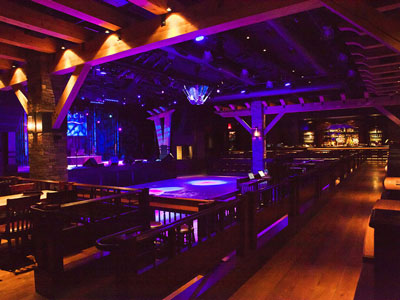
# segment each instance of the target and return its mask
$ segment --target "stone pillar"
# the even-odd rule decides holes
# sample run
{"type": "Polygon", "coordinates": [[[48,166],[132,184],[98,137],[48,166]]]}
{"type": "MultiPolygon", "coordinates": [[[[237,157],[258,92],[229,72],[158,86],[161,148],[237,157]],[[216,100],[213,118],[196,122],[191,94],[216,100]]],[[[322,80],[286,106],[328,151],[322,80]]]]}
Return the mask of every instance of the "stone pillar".
{"type": "Polygon", "coordinates": [[[40,133],[28,133],[29,143],[29,154],[30,176],[31,178],[68,181],[67,164],[67,149],[66,120],[63,126],[58,130],[52,130],[51,117],[55,110],[56,103],[50,76],[49,71],[49,61],[45,55],[39,55],[36,57],[31,57],[28,61],[27,69],[28,89],[28,98],[29,102],[28,109],[28,114],[41,113],[47,113],[48,118],[43,118],[43,131],[40,133]]]}
{"type": "Polygon", "coordinates": [[[251,116],[253,133],[252,134],[252,172],[255,173],[260,170],[264,170],[264,160],[266,153],[265,147],[264,128],[264,118],[263,105],[261,101],[255,101],[251,103],[251,116]],[[255,132],[257,129],[257,133],[255,132]]]}

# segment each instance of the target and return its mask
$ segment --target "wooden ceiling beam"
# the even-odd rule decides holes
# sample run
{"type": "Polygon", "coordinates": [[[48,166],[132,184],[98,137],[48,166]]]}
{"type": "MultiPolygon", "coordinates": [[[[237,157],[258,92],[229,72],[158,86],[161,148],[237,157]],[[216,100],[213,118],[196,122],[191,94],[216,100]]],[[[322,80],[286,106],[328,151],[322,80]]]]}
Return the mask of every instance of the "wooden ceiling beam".
{"type": "Polygon", "coordinates": [[[39,32],[43,34],[76,43],[82,43],[90,37],[90,32],[87,30],[77,25],[52,16],[38,11],[24,6],[9,0],[0,0],[0,21],[6,23],[29,30],[39,32]]]}
{"type": "Polygon", "coordinates": [[[302,12],[321,7],[321,2],[317,0],[292,0],[282,1],[278,0],[245,2],[234,0],[225,0],[221,9],[215,0],[207,0],[197,4],[182,12],[171,13],[166,18],[165,26],[161,26],[161,17],[136,23],[124,29],[120,33],[107,36],[102,36],[86,43],[84,48],[76,47],[60,54],[52,72],[65,73],[71,72],[74,67],[83,63],[88,63],[92,66],[105,63],[137,54],[191,40],[200,35],[210,35],[265,21],[302,12]],[[223,8],[224,14],[220,13],[223,8]]]}
{"type": "Polygon", "coordinates": [[[75,17],[85,21],[110,30],[115,31],[127,26],[129,23],[126,16],[120,13],[116,10],[110,8],[94,0],[75,1],[67,0],[32,0],[32,1],[42,5],[61,12],[75,17]]]}
{"type": "Polygon", "coordinates": [[[57,43],[54,39],[48,38],[39,38],[25,33],[25,31],[5,24],[0,24],[0,42],[11,45],[32,50],[47,53],[55,53],[57,50],[57,43]]]}
{"type": "Polygon", "coordinates": [[[0,43],[0,58],[5,59],[21,62],[26,63],[25,54],[23,50],[23,49],[0,43]]]}
{"type": "Polygon", "coordinates": [[[161,15],[167,13],[167,1],[165,0],[127,0],[130,2],[152,13],[156,15],[161,15]]]}
{"type": "Polygon", "coordinates": [[[364,0],[354,0],[350,1],[346,0],[321,0],[325,7],[337,14],[361,30],[365,31],[371,36],[396,52],[400,52],[400,33],[397,29],[400,28],[400,21],[386,16],[371,6],[364,0]]]}
{"type": "MultiPolygon", "coordinates": [[[[275,114],[306,113],[304,112],[322,111],[365,108],[374,107],[377,105],[392,106],[397,106],[400,102],[400,96],[395,96],[389,97],[372,97],[357,99],[349,99],[344,103],[340,100],[332,101],[305,103],[304,105],[300,104],[289,104],[285,106],[270,106],[264,109],[264,114],[268,115],[275,114]]],[[[235,111],[227,111],[213,112],[223,117],[234,117],[232,118],[250,116],[251,112],[248,110],[239,110],[235,111]]]]}

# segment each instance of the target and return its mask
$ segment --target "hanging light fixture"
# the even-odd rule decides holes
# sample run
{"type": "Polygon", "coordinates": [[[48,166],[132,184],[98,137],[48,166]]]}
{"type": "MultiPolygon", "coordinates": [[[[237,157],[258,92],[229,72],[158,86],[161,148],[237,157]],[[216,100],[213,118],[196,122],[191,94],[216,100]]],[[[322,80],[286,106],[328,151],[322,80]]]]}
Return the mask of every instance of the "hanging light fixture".
{"type": "Polygon", "coordinates": [[[212,91],[211,90],[208,86],[204,85],[196,85],[189,88],[185,86],[184,85],[183,92],[186,94],[187,98],[192,105],[200,105],[204,104],[210,95],[212,91]]]}

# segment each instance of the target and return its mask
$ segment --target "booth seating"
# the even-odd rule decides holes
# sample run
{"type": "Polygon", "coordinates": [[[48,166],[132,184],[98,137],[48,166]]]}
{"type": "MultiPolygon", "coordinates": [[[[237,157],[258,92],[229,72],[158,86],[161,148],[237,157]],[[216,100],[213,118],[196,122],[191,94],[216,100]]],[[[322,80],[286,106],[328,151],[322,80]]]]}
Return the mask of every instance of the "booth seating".
{"type": "Polygon", "coordinates": [[[380,199],[375,203],[371,216],[369,226],[374,228],[374,253],[375,259],[378,264],[383,264],[389,266],[396,264],[396,267],[400,267],[400,262],[398,259],[400,252],[400,201],[396,200],[380,199]]]}

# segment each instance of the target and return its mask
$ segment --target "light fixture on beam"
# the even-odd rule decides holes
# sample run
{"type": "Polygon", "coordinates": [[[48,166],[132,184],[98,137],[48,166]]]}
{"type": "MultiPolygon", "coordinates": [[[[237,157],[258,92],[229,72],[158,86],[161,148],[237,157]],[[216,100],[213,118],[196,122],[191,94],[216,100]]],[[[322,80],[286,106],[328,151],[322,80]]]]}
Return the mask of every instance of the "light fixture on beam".
{"type": "Polygon", "coordinates": [[[32,133],[34,134],[51,131],[52,127],[52,113],[50,112],[34,112],[28,115],[27,123],[27,127],[28,133],[32,133]]]}
{"type": "Polygon", "coordinates": [[[259,138],[261,137],[261,133],[259,129],[257,127],[252,129],[252,134],[253,138],[259,138]]]}

